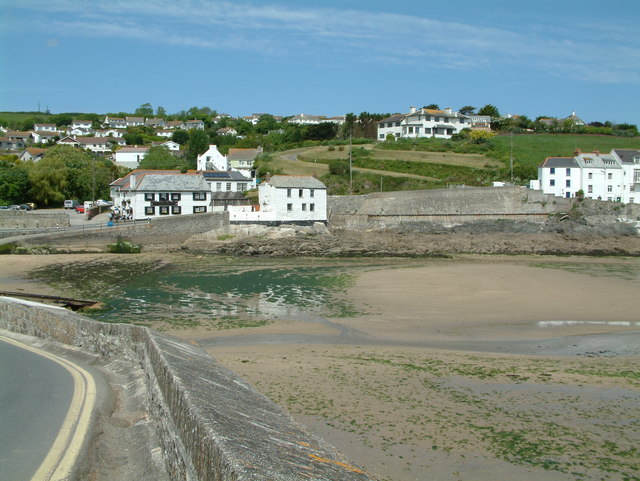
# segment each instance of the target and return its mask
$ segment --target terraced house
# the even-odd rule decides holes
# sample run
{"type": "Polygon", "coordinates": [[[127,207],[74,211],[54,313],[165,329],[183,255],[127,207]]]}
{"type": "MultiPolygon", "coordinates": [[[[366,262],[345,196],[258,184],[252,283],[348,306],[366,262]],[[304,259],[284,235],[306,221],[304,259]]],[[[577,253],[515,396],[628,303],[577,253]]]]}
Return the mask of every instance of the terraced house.
{"type": "Polygon", "coordinates": [[[629,203],[640,203],[640,150],[620,149],[614,149],[608,154],[603,154],[599,152],[586,152],[576,151],[574,157],[549,157],[538,167],[538,179],[530,181],[530,188],[537,190],[541,190],[546,194],[569,198],[574,197],[579,193],[585,197],[602,200],[629,203]]]}
{"type": "Polygon", "coordinates": [[[451,108],[447,108],[443,110],[435,110],[431,109],[410,107],[410,112],[405,114],[397,114],[384,119],[378,122],[378,140],[384,141],[389,133],[396,138],[418,138],[431,137],[447,139],[451,138],[454,134],[459,133],[465,128],[469,128],[471,125],[468,117],[458,112],[453,112],[451,108]]]}

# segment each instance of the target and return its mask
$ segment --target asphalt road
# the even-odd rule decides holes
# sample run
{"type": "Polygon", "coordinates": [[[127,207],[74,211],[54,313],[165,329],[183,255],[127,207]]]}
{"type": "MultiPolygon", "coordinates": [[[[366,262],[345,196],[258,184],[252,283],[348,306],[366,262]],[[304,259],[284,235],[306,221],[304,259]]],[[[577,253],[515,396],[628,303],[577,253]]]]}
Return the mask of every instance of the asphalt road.
{"type": "Polygon", "coordinates": [[[96,392],[94,380],[86,371],[64,359],[4,337],[0,336],[0,478],[5,481],[43,481],[51,479],[64,479],[72,471],[82,447],[90,425],[96,392]]]}

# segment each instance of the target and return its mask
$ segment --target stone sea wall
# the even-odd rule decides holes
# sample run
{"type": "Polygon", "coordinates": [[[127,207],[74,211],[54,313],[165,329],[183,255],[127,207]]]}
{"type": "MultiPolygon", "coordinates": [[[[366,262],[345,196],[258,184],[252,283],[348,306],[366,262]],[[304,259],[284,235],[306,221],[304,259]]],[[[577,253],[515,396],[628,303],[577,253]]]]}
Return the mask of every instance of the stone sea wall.
{"type": "Polygon", "coordinates": [[[289,481],[304,479],[354,481],[374,480],[372,476],[349,464],[339,452],[294,420],[279,407],[253,389],[234,373],[219,365],[200,348],[140,326],[102,323],[63,309],[7,298],[0,298],[0,328],[76,347],[106,359],[125,359],[142,366],[145,375],[151,416],[156,424],[170,478],[178,480],[256,481],[260,480],[289,481]]]}

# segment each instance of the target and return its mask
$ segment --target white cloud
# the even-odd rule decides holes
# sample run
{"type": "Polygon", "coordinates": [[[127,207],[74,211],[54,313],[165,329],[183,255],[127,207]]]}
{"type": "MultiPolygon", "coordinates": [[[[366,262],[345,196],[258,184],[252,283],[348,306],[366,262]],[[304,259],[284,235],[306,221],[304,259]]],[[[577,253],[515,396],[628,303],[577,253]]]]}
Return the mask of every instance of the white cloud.
{"type": "Polygon", "coordinates": [[[227,49],[273,55],[286,55],[302,62],[305,57],[326,58],[332,57],[350,62],[366,62],[413,66],[427,65],[432,68],[466,71],[477,69],[550,73],[572,79],[600,83],[639,83],[640,46],[635,37],[622,29],[590,25],[572,25],[571,29],[561,27],[552,22],[509,29],[458,22],[448,22],[418,16],[328,8],[309,8],[209,0],[187,0],[176,2],[172,0],[106,1],[72,0],[24,0],[14,9],[41,20],[35,24],[41,32],[59,37],[71,35],[131,38],[151,42],[190,46],[212,50],[227,49]]]}

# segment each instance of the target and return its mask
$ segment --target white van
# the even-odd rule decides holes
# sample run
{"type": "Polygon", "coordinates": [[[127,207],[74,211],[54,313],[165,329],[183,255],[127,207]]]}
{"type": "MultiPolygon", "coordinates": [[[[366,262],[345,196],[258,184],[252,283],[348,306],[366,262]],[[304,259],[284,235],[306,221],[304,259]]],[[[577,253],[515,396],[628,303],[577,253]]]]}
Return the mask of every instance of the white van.
{"type": "Polygon", "coordinates": [[[67,209],[75,209],[76,206],[80,205],[78,201],[74,200],[65,200],[64,203],[64,208],[67,209]]]}

